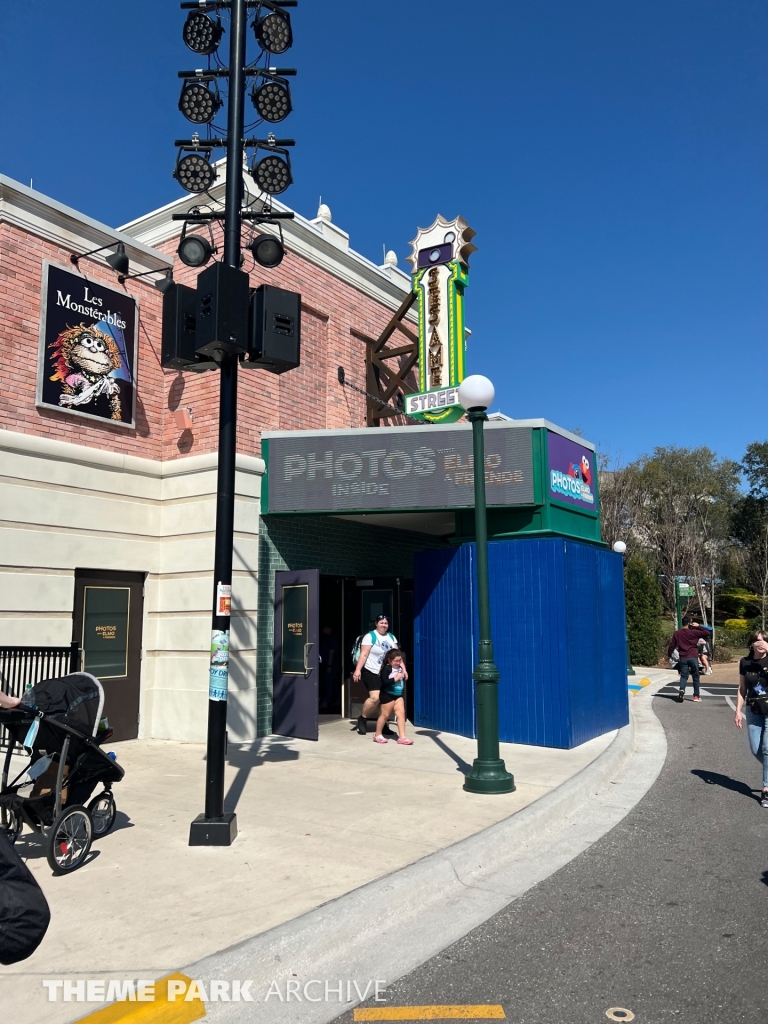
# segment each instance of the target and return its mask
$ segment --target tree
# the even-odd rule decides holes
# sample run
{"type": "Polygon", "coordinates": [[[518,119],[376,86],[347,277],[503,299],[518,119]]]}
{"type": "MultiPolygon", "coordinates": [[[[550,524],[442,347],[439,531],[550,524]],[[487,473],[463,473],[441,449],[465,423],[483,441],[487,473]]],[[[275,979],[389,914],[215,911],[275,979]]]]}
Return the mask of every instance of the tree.
{"type": "Polygon", "coordinates": [[[640,549],[644,549],[662,577],[662,587],[666,606],[672,610],[675,606],[675,578],[680,576],[693,577],[702,614],[706,621],[707,598],[705,584],[711,589],[718,576],[719,566],[728,550],[733,509],[739,498],[740,465],[732,460],[720,459],[706,446],[692,449],[670,446],[656,448],[651,456],[643,456],[626,468],[634,479],[634,532],[640,549]]]}
{"type": "MultiPolygon", "coordinates": [[[[768,483],[768,473],[765,480],[761,480],[761,472],[754,470],[754,461],[751,469],[747,469],[747,460],[745,456],[745,472],[752,485],[751,492],[740,501],[734,511],[732,522],[734,536],[742,543],[743,573],[746,583],[755,589],[760,598],[761,629],[765,630],[768,606],[768,499],[766,487],[768,483]]],[[[755,444],[748,446],[747,455],[754,450],[768,446],[755,444]]]]}
{"type": "Polygon", "coordinates": [[[628,559],[625,568],[625,591],[627,632],[630,650],[630,659],[633,664],[653,666],[657,663],[661,650],[662,634],[660,617],[662,613],[662,595],[657,577],[641,556],[635,555],[628,559]]]}
{"type": "Polygon", "coordinates": [[[637,487],[635,475],[625,467],[621,467],[618,463],[611,465],[606,455],[602,453],[598,456],[598,476],[600,503],[601,537],[604,542],[611,547],[618,540],[625,541],[629,555],[633,553],[638,541],[634,528],[637,516],[637,487]]]}

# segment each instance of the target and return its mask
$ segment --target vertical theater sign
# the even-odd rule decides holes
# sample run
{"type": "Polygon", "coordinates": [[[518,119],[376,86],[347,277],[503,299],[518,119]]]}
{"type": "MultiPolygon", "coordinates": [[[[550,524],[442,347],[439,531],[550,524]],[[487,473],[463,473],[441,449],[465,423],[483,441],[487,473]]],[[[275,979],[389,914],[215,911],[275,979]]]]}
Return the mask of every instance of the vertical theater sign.
{"type": "Polygon", "coordinates": [[[405,412],[410,416],[430,422],[446,424],[460,419],[464,412],[458,403],[458,387],[465,375],[464,291],[468,283],[468,258],[477,248],[471,242],[476,233],[461,216],[449,221],[439,215],[428,229],[419,228],[412,244],[412,255],[408,257],[414,273],[413,291],[417,295],[419,315],[419,358],[420,392],[406,396],[405,412]]]}

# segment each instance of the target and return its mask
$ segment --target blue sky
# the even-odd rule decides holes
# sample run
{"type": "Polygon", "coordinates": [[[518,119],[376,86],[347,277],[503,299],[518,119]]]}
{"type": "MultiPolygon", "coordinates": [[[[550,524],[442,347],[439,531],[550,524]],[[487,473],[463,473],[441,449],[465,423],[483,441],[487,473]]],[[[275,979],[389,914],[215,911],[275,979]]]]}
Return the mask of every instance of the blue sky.
{"type": "MultiPolygon", "coordinates": [[[[397,4],[342,0],[302,0],[293,15],[296,43],[287,62],[300,70],[293,86],[295,111],[280,130],[296,138],[294,185],[282,198],[304,215],[314,216],[320,194],[359,252],[381,263],[382,243],[398,252],[402,267],[417,225],[427,226],[437,213],[465,216],[478,232],[467,297],[470,372],[485,372],[496,382],[499,407],[514,417],[542,416],[574,429],[625,461],[662,444],[707,444],[723,455],[740,459],[748,442],[768,436],[759,381],[766,352],[766,278],[768,131],[768,6],[761,0],[490,0],[483,5],[433,0],[397,4]]],[[[178,70],[195,64],[180,38],[184,15],[171,0],[28,0],[2,3],[0,122],[1,171],[114,226],[177,197],[173,141],[190,130],[178,110],[178,70]]]]}

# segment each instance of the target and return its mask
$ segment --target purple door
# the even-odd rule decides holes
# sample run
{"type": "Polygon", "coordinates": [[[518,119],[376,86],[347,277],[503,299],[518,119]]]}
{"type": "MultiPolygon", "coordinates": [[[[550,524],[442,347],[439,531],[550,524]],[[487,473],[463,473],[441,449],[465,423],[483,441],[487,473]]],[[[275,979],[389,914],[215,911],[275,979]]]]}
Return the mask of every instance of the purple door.
{"type": "Polygon", "coordinates": [[[319,672],[319,569],[297,571],[276,571],[275,577],[273,700],[273,730],[275,734],[313,740],[318,740],[319,672]]]}

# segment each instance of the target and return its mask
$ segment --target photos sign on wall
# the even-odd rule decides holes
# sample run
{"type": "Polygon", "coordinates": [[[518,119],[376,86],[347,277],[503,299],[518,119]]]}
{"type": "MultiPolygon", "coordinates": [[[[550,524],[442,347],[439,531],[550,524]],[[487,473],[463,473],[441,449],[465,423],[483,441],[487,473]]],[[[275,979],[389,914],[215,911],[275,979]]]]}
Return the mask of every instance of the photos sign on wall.
{"type": "Polygon", "coordinates": [[[40,338],[37,380],[37,405],[74,415],[131,427],[135,425],[137,323],[137,300],[124,292],[87,279],[79,274],[46,262],[43,273],[40,338]]]}

